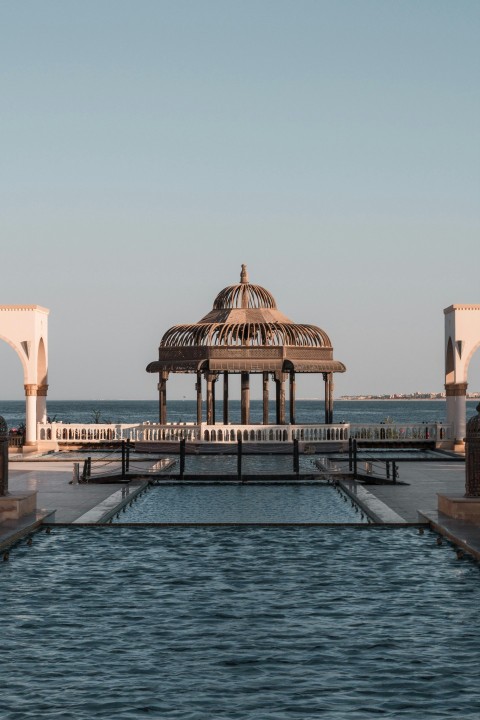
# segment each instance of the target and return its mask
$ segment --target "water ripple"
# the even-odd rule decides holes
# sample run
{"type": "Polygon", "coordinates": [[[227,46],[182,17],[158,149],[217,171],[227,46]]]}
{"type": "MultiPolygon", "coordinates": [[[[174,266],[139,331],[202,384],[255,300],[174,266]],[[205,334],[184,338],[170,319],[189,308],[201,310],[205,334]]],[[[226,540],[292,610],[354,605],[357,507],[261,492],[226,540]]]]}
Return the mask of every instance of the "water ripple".
{"type": "MultiPolygon", "coordinates": [[[[361,514],[348,503],[342,502],[342,497],[331,487],[324,486],[288,485],[279,486],[271,485],[233,485],[180,486],[165,486],[153,488],[128,507],[115,522],[121,523],[130,522],[190,522],[194,523],[225,522],[253,523],[258,522],[304,522],[328,522],[338,523],[355,522],[367,522],[361,519],[361,514]]],[[[255,556],[256,548],[247,542],[245,552],[255,556]]]]}
{"type": "Polygon", "coordinates": [[[9,563],[0,565],[0,601],[2,609],[1,698],[0,716],[6,720],[52,718],[131,720],[146,717],[179,720],[280,720],[402,718],[409,719],[480,718],[480,690],[477,671],[479,635],[477,620],[480,592],[478,567],[467,560],[459,561],[447,543],[438,548],[431,533],[420,536],[413,529],[385,530],[373,528],[237,528],[171,529],[139,528],[56,529],[51,535],[38,535],[32,548],[22,545],[12,550],[9,563]]]}

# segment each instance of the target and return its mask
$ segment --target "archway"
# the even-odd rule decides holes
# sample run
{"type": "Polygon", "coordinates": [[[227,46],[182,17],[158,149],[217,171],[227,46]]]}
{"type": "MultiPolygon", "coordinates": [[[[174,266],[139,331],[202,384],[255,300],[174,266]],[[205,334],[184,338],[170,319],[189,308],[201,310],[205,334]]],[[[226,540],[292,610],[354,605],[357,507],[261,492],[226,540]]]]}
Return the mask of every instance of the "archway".
{"type": "Polygon", "coordinates": [[[26,402],[26,445],[35,445],[37,440],[37,422],[44,422],[46,418],[46,404],[48,369],[48,320],[49,310],[36,305],[15,306],[1,305],[0,310],[0,339],[8,343],[16,352],[22,364],[26,402]]]}
{"type": "Polygon", "coordinates": [[[38,345],[37,360],[37,403],[36,414],[37,422],[44,423],[47,421],[46,405],[46,399],[48,388],[48,373],[46,352],[44,339],[41,337],[38,345]]]}
{"type": "Polygon", "coordinates": [[[447,406],[447,421],[452,424],[455,445],[463,447],[466,428],[466,399],[468,384],[468,369],[473,356],[480,346],[480,305],[452,305],[444,310],[445,318],[445,387],[447,406]]]}

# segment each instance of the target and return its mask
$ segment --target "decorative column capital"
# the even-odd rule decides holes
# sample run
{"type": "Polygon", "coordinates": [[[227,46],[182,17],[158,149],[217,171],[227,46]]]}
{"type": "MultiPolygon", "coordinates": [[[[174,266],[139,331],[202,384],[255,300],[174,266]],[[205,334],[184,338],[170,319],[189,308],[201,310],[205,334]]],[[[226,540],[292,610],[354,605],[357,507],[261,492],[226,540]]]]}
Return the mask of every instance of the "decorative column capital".
{"type": "Polygon", "coordinates": [[[451,383],[445,385],[446,397],[453,397],[466,396],[468,384],[466,383],[451,383]]]}
{"type": "Polygon", "coordinates": [[[25,384],[24,386],[25,392],[25,396],[28,397],[33,396],[37,396],[38,392],[38,385],[36,384],[25,384]]]}
{"type": "Polygon", "coordinates": [[[48,384],[44,384],[46,385],[39,385],[37,389],[37,395],[39,396],[46,397],[48,393],[48,384]]]}

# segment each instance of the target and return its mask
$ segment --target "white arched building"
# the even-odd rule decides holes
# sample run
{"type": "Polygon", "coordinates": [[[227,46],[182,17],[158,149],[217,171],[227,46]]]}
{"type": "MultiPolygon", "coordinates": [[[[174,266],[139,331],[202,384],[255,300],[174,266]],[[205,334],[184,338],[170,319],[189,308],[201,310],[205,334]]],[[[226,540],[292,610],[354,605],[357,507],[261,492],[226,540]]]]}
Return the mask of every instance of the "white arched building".
{"type": "Polygon", "coordinates": [[[468,370],[471,359],[476,351],[480,346],[480,305],[452,305],[444,310],[445,318],[445,386],[447,406],[447,421],[453,425],[455,445],[463,445],[466,429],[466,398],[468,382],[468,370]]]}
{"type": "Polygon", "coordinates": [[[37,440],[37,422],[46,422],[46,401],[48,386],[48,320],[49,310],[37,305],[0,305],[0,339],[8,343],[15,351],[19,357],[23,367],[26,402],[26,445],[35,445],[37,440]]]}

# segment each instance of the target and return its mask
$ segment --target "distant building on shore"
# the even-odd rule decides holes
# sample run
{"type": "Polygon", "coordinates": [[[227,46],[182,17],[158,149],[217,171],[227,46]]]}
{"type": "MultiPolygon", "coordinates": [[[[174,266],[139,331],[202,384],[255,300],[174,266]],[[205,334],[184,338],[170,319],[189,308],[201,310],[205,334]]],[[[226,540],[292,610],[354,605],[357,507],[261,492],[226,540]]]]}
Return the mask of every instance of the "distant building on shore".
{"type": "MultiPolygon", "coordinates": [[[[406,393],[404,394],[400,393],[376,395],[344,395],[337,399],[341,400],[445,400],[446,396],[445,392],[432,393],[420,392],[416,392],[414,393],[406,393]]],[[[480,398],[480,392],[467,393],[467,399],[476,399],[480,398]]]]}

